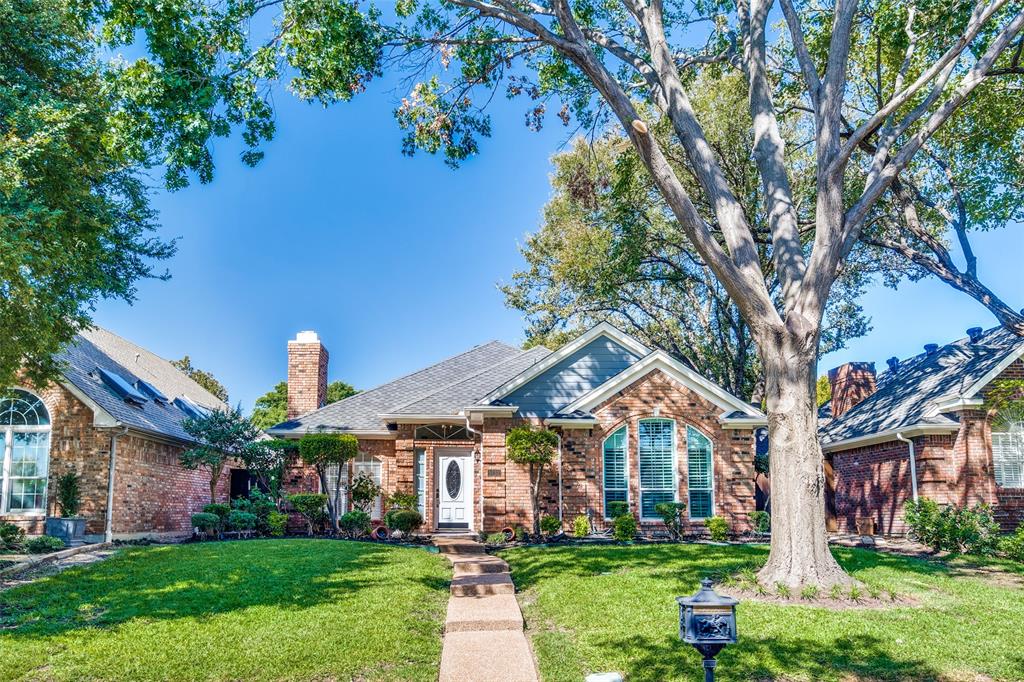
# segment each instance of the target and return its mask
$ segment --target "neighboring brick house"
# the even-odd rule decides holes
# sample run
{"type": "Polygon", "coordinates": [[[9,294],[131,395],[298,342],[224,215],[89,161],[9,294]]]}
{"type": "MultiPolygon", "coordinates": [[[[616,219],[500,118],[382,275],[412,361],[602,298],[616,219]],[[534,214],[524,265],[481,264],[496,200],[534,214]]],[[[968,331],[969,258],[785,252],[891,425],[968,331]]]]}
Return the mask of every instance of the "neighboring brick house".
{"type": "Polygon", "coordinates": [[[875,377],[873,363],[850,363],[829,371],[833,400],[823,409],[822,445],[826,460],[832,530],[857,533],[858,523],[871,525],[878,534],[903,534],[906,530],[902,512],[904,503],[916,494],[945,504],[970,505],[982,502],[990,504],[999,523],[1008,531],[1024,520],[1024,424],[996,421],[985,407],[985,394],[999,379],[1024,379],[1024,340],[1001,327],[988,331],[972,327],[966,337],[945,346],[928,344],[924,353],[902,361],[891,357],[888,370],[875,377]]]}
{"type": "MultiPolygon", "coordinates": [[[[288,344],[289,420],[268,430],[273,435],[293,439],[312,432],[351,433],[359,438],[361,456],[340,474],[347,478],[361,471],[374,476],[388,493],[398,490],[417,492],[427,531],[457,529],[494,531],[509,526],[532,524],[528,470],[506,460],[506,432],[515,425],[528,423],[549,428],[561,435],[557,460],[546,470],[542,513],[559,516],[567,529],[577,514],[590,515],[597,528],[606,527],[605,509],[610,501],[626,501],[644,525],[660,525],[653,507],[661,501],[686,501],[693,531],[703,530],[703,519],[713,515],[726,517],[737,532],[749,528],[749,513],[755,509],[754,430],[767,422],[763,413],[704,378],[681,361],[659,350],[652,350],[608,324],[600,324],[555,352],[539,346],[526,350],[493,341],[353,397],[325,406],[327,353],[314,333],[305,331],[288,344]]],[[[315,476],[296,468],[289,488],[315,487],[315,476]]],[[[379,517],[384,505],[379,501],[373,515],[379,517]]]]}
{"type": "MultiPolygon", "coordinates": [[[[180,423],[184,417],[227,406],[163,358],[96,326],[81,332],[60,358],[65,365],[60,379],[43,387],[19,385],[0,394],[0,456],[2,460],[2,491],[0,495],[0,520],[19,524],[33,534],[42,533],[45,516],[57,514],[55,480],[69,470],[80,475],[82,498],[81,515],[87,518],[87,540],[186,535],[191,533],[190,515],[209,502],[209,478],[201,471],[188,471],[179,464],[179,456],[191,443],[180,423]]],[[[225,471],[222,494],[226,500],[233,475],[225,471]]]]}

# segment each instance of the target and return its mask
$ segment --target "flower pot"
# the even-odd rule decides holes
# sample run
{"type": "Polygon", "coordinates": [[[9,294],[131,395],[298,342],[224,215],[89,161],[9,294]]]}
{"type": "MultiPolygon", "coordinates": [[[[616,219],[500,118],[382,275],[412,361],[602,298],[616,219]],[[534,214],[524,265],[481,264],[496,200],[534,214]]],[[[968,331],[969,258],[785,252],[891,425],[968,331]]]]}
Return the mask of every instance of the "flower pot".
{"type": "Polygon", "coordinates": [[[47,517],[45,524],[45,533],[47,535],[59,538],[64,541],[67,546],[72,547],[80,546],[86,542],[84,540],[86,521],[85,517],[47,517]]]}

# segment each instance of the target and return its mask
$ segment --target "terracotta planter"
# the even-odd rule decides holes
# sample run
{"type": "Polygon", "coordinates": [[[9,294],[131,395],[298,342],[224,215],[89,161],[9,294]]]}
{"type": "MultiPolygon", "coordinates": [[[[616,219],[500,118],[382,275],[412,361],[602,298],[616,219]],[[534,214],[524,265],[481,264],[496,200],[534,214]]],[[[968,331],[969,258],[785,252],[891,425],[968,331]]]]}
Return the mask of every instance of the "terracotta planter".
{"type": "Polygon", "coordinates": [[[47,517],[45,524],[45,533],[47,535],[59,538],[64,541],[67,546],[72,547],[76,547],[85,544],[84,540],[86,521],[85,517],[47,517]]]}

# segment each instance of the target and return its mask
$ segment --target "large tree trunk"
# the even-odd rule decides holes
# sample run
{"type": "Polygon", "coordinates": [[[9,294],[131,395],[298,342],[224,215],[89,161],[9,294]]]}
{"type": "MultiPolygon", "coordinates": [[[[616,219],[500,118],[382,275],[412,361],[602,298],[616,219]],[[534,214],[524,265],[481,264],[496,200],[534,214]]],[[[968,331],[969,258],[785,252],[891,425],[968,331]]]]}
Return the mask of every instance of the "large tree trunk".
{"type": "Polygon", "coordinates": [[[806,350],[793,350],[790,342],[783,340],[776,348],[761,348],[765,371],[770,452],[770,468],[772,532],[769,559],[758,575],[760,582],[769,587],[781,582],[794,589],[809,584],[822,588],[850,584],[852,580],[837,563],[827,545],[824,466],[818,436],[815,393],[816,353],[806,350]]]}

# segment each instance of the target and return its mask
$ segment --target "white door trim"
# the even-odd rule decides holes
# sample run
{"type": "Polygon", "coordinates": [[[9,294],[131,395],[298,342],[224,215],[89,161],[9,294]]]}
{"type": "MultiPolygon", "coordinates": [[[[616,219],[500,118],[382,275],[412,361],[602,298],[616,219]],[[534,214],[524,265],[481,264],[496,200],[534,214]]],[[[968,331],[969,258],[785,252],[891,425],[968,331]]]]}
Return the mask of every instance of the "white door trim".
{"type": "Polygon", "coordinates": [[[442,463],[457,457],[461,470],[463,499],[462,503],[468,530],[475,530],[474,515],[474,457],[472,448],[435,448],[435,479],[436,483],[435,492],[437,503],[436,527],[439,531],[462,528],[458,526],[442,526],[442,523],[454,523],[443,519],[442,501],[446,496],[446,492],[443,488],[445,479],[442,463]]]}

